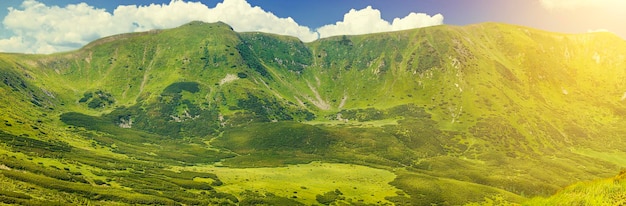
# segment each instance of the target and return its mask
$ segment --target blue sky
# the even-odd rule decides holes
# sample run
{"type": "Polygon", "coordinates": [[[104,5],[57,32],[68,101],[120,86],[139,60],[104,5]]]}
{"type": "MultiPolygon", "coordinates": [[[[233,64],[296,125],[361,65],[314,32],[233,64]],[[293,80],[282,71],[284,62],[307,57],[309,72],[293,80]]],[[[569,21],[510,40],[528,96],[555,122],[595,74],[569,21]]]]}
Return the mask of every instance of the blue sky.
{"type": "Polygon", "coordinates": [[[556,32],[575,33],[584,33],[590,31],[609,31],[626,38],[626,11],[626,1],[622,0],[467,0],[321,0],[312,1],[292,0],[203,0],[199,1],[143,0],[107,1],[97,0],[0,0],[0,51],[10,52],[47,53],[76,49],[90,41],[113,34],[175,27],[190,20],[223,21],[234,27],[238,31],[261,31],[295,36],[305,41],[312,41],[320,37],[345,34],[358,34],[401,30],[442,24],[463,25],[484,22],[498,22],[522,25],[556,32]]]}

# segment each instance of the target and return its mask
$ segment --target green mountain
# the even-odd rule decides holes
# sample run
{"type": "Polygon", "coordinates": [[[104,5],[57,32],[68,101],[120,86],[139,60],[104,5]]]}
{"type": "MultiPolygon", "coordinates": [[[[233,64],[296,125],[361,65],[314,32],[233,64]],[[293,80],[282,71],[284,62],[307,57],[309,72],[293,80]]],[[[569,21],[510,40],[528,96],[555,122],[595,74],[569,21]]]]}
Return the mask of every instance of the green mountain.
{"type": "MultiPolygon", "coordinates": [[[[306,44],[293,37],[261,33],[236,33],[227,24],[192,22],[177,28],[112,36],[98,40],[76,51],[48,55],[0,54],[0,151],[0,202],[11,204],[85,204],[108,205],[126,204],[193,205],[235,204],[244,205],[409,205],[518,204],[537,196],[548,196],[575,182],[610,177],[626,164],[626,101],[626,41],[610,33],[563,34],[504,24],[488,23],[459,27],[446,25],[397,32],[327,38],[306,44]]],[[[537,198],[528,203],[541,204],[537,198]]]]}

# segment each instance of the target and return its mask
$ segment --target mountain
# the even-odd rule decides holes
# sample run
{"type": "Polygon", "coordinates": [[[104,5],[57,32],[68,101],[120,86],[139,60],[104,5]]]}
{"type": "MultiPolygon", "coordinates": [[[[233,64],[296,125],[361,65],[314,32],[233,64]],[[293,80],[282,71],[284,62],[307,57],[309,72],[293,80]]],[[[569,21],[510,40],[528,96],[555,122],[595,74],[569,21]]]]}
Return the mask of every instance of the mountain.
{"type": "Polygon", "coordinates": [[[177,28],[112,36],[95,41],[76,51],[48,55],[0,54],[0,140],[0,202],[12,204],[251,204],[285,205],[338,204],[452,205],[493,202],[522,203],[535,196],[547,196],[574,182],[610,177],[626,164],[626,120],[626,41],[610,33],[564,34],[505,24],[487,23],[460,27],[446,25],[396,32],[326,38],[306,44],[293,37],[262,33],[237,33],[224,23],[191,22],[177,28]]]}

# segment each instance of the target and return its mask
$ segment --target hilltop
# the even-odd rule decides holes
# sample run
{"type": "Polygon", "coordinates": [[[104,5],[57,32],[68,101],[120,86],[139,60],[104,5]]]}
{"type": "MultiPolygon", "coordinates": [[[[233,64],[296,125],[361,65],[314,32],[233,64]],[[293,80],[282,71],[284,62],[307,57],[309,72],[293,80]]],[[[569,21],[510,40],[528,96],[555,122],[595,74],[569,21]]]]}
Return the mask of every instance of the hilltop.
{"type": "Polygon", "coordinates": [[[191,22],[177,28],[112,36],[95,41],[76,51],[47,55],[0,54],[0,117],[4,123],[0,127],[0,182],[0,202],[21,204],[80,204],[84,203],[173,204],[376,204],[419,205],[428,204],[455,205],[496,199],[519,204],[530,197],[550,195],[572,183],[611,176],[626,163],[624,132],[626,108],[626,41],[609,33],[561,34],[512,25],[488,23],[460,27],[444,25],[403,31],[353,36],[336,36],[305,44],[296,38],[256,32],[238,33],[224,23],[191,22]],[[288,168],[306,175],[282,179],[291,174],[288,168]],[[306,168],[317,173],[304,173],[306,168]]]}

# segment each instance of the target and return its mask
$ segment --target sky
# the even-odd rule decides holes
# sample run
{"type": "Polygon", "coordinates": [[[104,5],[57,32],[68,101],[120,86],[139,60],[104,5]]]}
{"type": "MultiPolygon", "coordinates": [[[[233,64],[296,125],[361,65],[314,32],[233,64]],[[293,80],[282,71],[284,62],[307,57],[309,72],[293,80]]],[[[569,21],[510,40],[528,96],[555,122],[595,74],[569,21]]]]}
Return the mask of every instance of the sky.
{"type": "Polygon", "coordinates": [[[403,30],[444,24],[451,25],[465,25],[486,22],[498,22],[526,26],[550,31],[567,33],[612,32],[626,40],[626,0],[316,0],[312,1],[298,0],[99,0],[0,0],[0,52],[37,53],[45,54],[73,50],[77,49],[96,39],[116,34],[161,29],[173,28],[194,20],[209,22],[222,21],[232,26],[236,32],[257,31],[294,36],[305,42],[310,42],[320,38],[339,35],[353,35],[403,30]]]}

